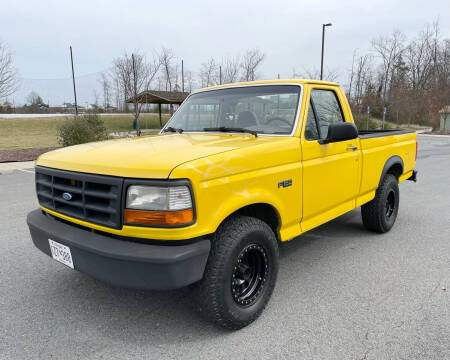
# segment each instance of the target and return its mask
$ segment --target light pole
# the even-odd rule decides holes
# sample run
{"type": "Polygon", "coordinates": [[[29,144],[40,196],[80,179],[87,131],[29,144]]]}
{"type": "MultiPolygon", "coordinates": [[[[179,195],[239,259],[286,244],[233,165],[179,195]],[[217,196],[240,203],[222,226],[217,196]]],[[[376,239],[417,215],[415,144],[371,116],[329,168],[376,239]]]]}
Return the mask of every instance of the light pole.
{"type": "Polygon", "coordinates": [[[333,26],[332,25],[331,23],[326,23],[328,24],[323,24],[322,29],[322,48],[321,59],[321,63],[320,80],[324,79],[323,78],[323,65],[324,53],[324,49],[325,31],[325,27],[329,26],[333,26]]]}
{"type": "Polygon", "coordinates": [[[70,46],[70,50],[71,64],[72,71],[73,87],[74,94],[75,108],[75,115],[78,116],[78,108],[77,103],[76,90],[75,81],[74,72],[73,59],[72,50],[72,46],[70,46]]]}

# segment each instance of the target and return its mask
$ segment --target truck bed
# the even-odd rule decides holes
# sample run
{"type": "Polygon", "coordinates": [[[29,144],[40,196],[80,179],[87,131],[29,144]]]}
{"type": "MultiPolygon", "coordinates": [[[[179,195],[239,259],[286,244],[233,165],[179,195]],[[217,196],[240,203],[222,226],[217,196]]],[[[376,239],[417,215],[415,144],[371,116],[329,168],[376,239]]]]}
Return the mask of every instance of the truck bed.
{"type": "Polygon", "coordinates": [[[416,132],[414,130],[400,129],[394,129],[386,130],[388,129],[385,129],[381,130],[358,130],[359,136],[361,139],[370,138],[381,137],[386,136],[397,135],[416,132]]]}
{"type": "Polygon", "coordinates": [[[383,169],[385,165],[390,158],[398,158],[402,165],[402,174],[399,174],[399,180],[402,175],[412,174],[415,165],[416,143],[416,134],[414,130],[394,129],[396,130],[360,130],[359,135],[362,154],[361,179],[361,188],[360,195],[370,194],[374,195],[374,191],[378,188],[383,169]]]}

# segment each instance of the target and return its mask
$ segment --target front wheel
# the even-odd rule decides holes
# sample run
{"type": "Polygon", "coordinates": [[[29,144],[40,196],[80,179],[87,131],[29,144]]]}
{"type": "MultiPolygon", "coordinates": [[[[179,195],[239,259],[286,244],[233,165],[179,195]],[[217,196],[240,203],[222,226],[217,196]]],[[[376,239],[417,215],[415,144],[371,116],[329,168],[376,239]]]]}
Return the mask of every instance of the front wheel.
{"type": "Polygon", "coordinates": [[[201,309],[206,318],[225,328],[236,330],[245,327],[256,319],[263,311],[269,300],[275,285],[278,271],[278,245],[273,231],[266,223],[256,218],[245,216],[235,216],[221,225],[217,232],[206,267],[204,277],[196,286],[201,309]]]}
{"type": "Polygon", "coordinates": [[[399,207],[399,188],[397,178],[391,174],[387,174],[384,178],[380,187],[378,188],[374,199],[361,207],[361,213],[364,226],[369,230],[380,233],[384,233],[389,231],[395,223],[399,207]]]}

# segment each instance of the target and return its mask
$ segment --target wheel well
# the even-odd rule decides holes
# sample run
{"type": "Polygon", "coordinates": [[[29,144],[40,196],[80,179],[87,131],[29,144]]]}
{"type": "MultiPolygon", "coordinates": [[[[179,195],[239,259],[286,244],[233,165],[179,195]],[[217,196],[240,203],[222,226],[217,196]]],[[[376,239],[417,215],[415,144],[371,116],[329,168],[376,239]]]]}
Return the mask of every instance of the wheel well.
{"type": "Polygon", "coordinates": [[[281,221],[280,222],[280,217],[277,210],[271,205],[264,203],[258,203],[256,204],[248,205],[236,211],[229,216],[238,215],[244,215],[254,217],[259,219],[267,223],[273,231],[278,239],[278,232],[281,221]]]}
{"type": "Polygon", "coordinates": [[[403,162],[402,158],[397,155],[394,155],[386,161],[379,180],[379,184],[378,187],[380,187],[383,180],[386,174],[390,174],[394,175],[397,179],[402,175],[403,171],[403,162]]]}
{"type": "Polygon", "coordinates": [[[397,163],[395,163],[387,170],[386,174],[390,174],[394,175],[397,179],[401,176],[403,172],[403,168],[401,164],[397,163]]]}

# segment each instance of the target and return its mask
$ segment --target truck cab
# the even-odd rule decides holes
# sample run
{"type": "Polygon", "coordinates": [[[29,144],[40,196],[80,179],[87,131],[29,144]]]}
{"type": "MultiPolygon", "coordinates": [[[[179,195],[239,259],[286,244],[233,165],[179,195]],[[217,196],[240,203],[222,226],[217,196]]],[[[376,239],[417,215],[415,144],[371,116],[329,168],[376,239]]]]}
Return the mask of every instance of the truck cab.
{"type": "Polygon", "coordinates": [[[99,279],[121,286],[150,289],[169,289],[192,285],[203,312],[209,319],[227,328],[238,329],[254,321],[266,306],[275,285],[278,269],[278,249],[280,244],[360,206],[363,222],[368,230],[381,233],[391,230],[399,208],[399,183],[405,180],[416,180],[415,163],[417,152],[416,133],[405,130],[375,131],[358,131],[343,89],[336,83],[295,79],[230,84],[199,90],[190,95],[158,135],[85,144],[53,151],[41,156],[36,163],[36,189],[40,207],[27,216],[33,243],[42,251],[61,263],[99,279]]]}

